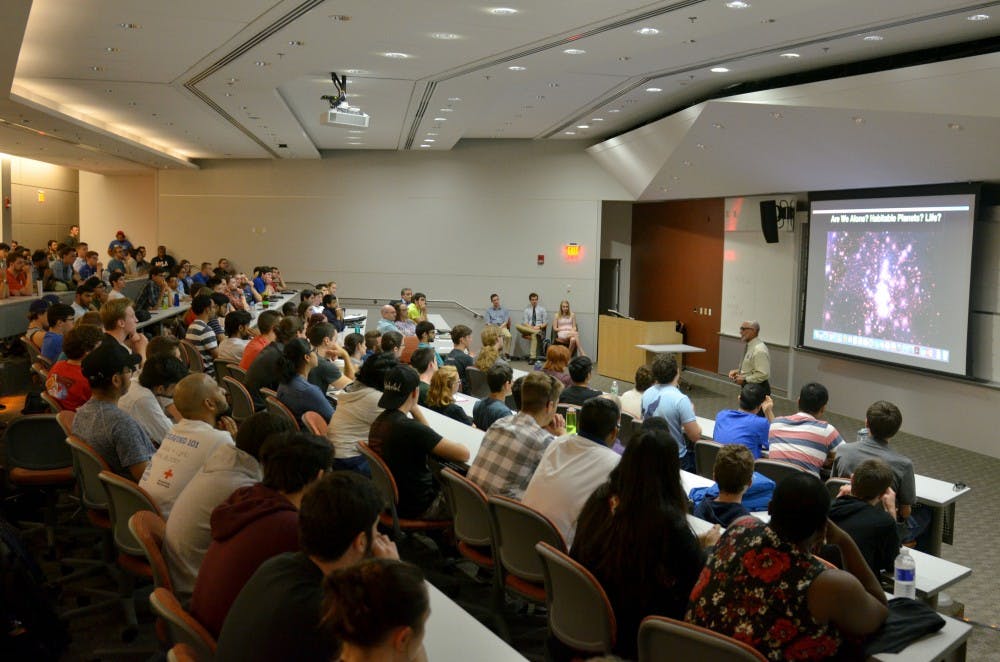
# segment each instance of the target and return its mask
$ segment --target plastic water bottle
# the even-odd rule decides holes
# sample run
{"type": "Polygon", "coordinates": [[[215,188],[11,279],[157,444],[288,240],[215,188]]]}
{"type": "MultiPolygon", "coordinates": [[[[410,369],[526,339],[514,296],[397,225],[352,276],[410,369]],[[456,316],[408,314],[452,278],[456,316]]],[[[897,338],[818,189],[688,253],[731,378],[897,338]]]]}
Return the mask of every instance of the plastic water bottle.
{"type": "Polygon", "coordinates": [[[862,427],[864,428],[859,429],[856,435],[856,442],[861,442],[866,441],[870,438],[870,433],[867,427],[862,427]]]}
{"type": "Polygon", "coordinates": [[[180,303],[180,297],[178,292],[175,292],[174,295],[173,299],[173,303],[174,307],[178,307],[180,303]]]}
{"type": "Polygon", "coordinates": [[[566,430],[568,434],[575,434],[577,427],[577,415],[575,409],[568,409],[566,417],[566,430]]]}
{"type": "Polygon", "coordinates": [[[904,547],[896,558],[894,564],[894,588],[893,593],[894,597],[900,597],[916,599],[915,574],[915,569],[916,565],[914,560],[910,555],[908,549],[904,547]]]}
{"type": "Polygon", "coordinates": [[[617,381],[618,380],[613,380],[611,384],[610,391],[612,394],[617,395],[619,394],[619,385],[617,381]]]}

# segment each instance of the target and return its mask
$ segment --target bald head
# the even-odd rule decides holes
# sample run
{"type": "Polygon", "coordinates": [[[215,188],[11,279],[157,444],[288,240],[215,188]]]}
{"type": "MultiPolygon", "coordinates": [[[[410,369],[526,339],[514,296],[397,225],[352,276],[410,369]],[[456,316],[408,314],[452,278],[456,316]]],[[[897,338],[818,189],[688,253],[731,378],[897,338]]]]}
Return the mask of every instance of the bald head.
{"type": "Polygon", "coordinates": [[[396,309],[391,304],[385,304],[381,309],[381,314],[382,318],[387,320],[394,321],[396,314],[396,309]]]}
{"type": "Polygon", "coordinates": [[[213,378],[203,373],[192,373],[183,378],[177,385],[174,394],[174,403],[180,413],[185,419],[194,420],[204,420],[214,424],[216,417],[224,412],[227,407],[224,393],[213,378]]]}

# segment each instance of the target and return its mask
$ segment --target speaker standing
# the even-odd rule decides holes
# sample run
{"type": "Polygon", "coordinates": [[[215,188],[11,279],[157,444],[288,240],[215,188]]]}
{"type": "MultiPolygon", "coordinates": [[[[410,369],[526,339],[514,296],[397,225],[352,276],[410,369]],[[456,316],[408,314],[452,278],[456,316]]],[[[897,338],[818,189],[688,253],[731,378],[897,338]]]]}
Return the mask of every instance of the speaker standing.
{"type": "Polygon", "coordinates": [[[768,349],[759,336],[760,325],[755,321],[744,321],[740,327],[740,339],[747,344],[740,368],[732,370],[728,373],[729,378],[739,385],[747,383],[760,383],[768,396],[771,392],[769,381],[770,369],[770,361],[768,349]]]}

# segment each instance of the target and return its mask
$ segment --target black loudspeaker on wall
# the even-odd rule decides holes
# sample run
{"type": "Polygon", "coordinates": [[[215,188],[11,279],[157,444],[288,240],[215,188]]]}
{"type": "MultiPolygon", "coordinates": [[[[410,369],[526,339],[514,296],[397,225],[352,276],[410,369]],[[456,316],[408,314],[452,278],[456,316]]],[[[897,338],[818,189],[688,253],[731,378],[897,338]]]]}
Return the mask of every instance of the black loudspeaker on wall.
{"type": "Polygon", "coordinates": [[[776,200],[764,200],[759,203],[762,233],[767,243],[778,243],[779,239],[778,234],[778,208],[776,200]]]}

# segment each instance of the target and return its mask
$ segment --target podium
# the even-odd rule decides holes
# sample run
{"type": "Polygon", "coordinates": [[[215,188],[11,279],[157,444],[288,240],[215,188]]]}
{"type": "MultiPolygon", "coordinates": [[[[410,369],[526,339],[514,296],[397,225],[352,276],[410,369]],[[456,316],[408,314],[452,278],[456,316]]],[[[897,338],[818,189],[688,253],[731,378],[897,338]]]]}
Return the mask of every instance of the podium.
{"type": "Polygon", "coordinates": [[[683,343],[683,335],[676,331],[676,321],[661,321],[651,322],[599,315],[598,344],[599,359],[598,373],[608,378],[630,382],[634,381],[636,369],[647,362],[646,352],[636,345],[678,344],[683,343]]]}

